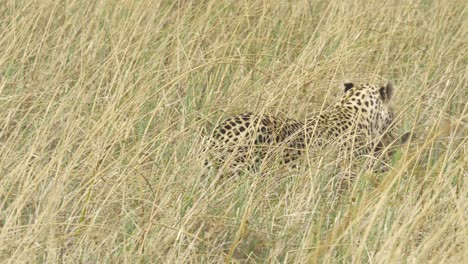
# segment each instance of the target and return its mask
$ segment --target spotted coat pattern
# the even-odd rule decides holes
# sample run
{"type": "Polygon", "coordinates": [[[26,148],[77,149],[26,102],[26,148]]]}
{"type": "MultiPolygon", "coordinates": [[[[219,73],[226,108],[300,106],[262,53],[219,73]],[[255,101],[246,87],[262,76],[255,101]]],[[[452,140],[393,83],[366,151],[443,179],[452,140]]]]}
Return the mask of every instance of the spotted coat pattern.
{"type": "Polygon", "coordinates": [[[329,109],[303,121],[267,115],[262,115],[251,113],[244,113],[226,119],[217,126],[208,141],[208,163],[218,168],[223,168],[236,171],[255,168],[258,164],[267,160],[278,160],[282,163],[290,163],[296,160],[308,149],[332,145],[343,151],[357,155],[374,153],[383,147],[381,140],[393,121],[393,113],[389,104],[392,98],[394,87],[390,82],[383,86],[376,86],[367,84],[357,85],[346,81],[343,85],[344,93],[340,100],[329,109]]]}

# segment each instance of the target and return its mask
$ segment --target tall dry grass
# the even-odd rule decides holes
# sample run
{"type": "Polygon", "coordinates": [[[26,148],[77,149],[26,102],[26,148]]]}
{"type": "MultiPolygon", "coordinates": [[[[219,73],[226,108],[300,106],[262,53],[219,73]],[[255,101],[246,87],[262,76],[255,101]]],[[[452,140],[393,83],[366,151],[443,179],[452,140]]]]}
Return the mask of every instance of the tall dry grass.
{"type": "Polygon", "coordinates": [[[160,263],[217,262],[392,263],[460,263],[467,258],[467,100],[467,6],[464,0],[402,1],[228,1],[152,1],[148,0],[102,1],[3,0],[0,5],[0,260],[5,263],[59,262],[160,263]],[[332,189],[337,177],[326,163],[307,156],[304,168],[295,173],[274,171],[246,174],[235,180],[214,179],[203,167],[200,140],[223,117],[245,111],[262,111],[301,119],[312,114],[339,95],[338,84],[344,79],[381,83],[390,78],[397,87],[394,104],[399,114],[399,132],[414,131],[412,141],[396,152],[391,171],[384,173],[363,173],[348,192],[340,195],[332,189]]]}

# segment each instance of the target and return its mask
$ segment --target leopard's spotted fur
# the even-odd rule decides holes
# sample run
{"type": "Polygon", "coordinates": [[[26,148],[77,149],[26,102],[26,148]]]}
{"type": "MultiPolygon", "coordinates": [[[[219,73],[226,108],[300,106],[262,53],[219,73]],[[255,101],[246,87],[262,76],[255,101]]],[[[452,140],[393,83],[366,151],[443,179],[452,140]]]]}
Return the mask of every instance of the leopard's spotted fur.
{"type": "Polygon", "coordinates": [[[303,122],[269,115],[259,115],[251,113],[245,113],[226,119],[217,126],[208,142],[208,160],[216,167],[224,167],[236,171],[248,168],[254,168],[259,163],[267,159],[278,158],[285,164],[298,159],[306,149],[333,144],[342,150],[356,155],[374,153],[376,149],[383,148],[381,139],[387,131],[393,120],[393,113],[389,104],[392,98],[394,87],[390,82],[383,86],[376,86],[367,84],[357,85],[346,81],[343,85],[344,94],[334,106],[316,116],[307,119],[303,122]]]}

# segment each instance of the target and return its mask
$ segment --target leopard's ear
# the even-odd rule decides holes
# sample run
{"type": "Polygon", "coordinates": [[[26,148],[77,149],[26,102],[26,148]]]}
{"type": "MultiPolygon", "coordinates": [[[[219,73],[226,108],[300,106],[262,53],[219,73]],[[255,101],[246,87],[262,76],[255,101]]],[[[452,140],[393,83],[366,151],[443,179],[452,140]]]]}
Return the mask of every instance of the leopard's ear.
{"type": "Polygon", "coordinates": [[[344,82],[343,80],[342,87],[345,93],[352,89],[355,85],[351,82],[346,80],[344,82]]]}
{"type": "Polygon", "coordinates": [[[381,87],[379,90],[379,93],[383,102],[387,103],[388,102],[392,99],[393,95],[394,89],[393,83],[390,81],[388,81],[386,85],[381,87]]]}

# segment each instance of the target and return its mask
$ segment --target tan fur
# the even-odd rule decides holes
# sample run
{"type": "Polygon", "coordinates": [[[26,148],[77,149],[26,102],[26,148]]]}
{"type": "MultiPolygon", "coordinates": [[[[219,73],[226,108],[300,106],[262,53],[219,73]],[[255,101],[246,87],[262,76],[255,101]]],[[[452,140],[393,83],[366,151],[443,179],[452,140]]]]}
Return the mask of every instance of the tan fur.
{"type": "Polygon", "coordinates": [[[255,168],[257,164],[268,159],[277,159],[286,164],[298,159],[306,149],[313,147],[322,147],[328,145],[332,142],[341,149],[357,155],[368,154],[382,148],[382,144],[379,140],[389,127],[393,120],[393,114],[389,104],[393,94],[393,85],[389,83],[381,87],[366,84],[358,86],[346,81],[343,86],[345,92],[339,101],[331,108],[302,122],[292,119],[288,119],[267,115],[259,115],[252,113],[245,113],[226,119],[217,126],[209,140],[207,150],[210,163],[219,168],[227,168],[233,171],[255,168]]]}

